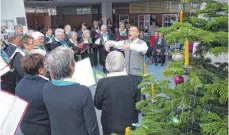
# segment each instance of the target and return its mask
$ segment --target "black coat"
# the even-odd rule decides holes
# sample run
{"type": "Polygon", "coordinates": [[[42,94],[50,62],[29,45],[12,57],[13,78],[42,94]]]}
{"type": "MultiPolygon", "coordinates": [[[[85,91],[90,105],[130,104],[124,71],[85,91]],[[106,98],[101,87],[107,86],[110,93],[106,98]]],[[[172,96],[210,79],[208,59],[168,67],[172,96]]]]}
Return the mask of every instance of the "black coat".
{"type": "Polygon", "coordinates": [[[83,33],[82,29],[80,29],[77,34],[79,35],[77,37],[79,38],[77,40],[78,42],[82,39],[83,33]]]}
{"type": "Polygon", "coordinates": [[[11,44],[8,44],[7,49],[6,47],[6,51],[5,51],[9,58],[10,57],[11,57],[13,53],[14,53],[17,48],[17,47],[11,44]]]}
{"type": "Polygon", "coordinates": [[[99,38],[100,38],[101,35],[98,33],[94,27],[92,27],[91,30],[91,34],[92,42],[95,43],[95,41],[99,38]]]}
{"type": "Polygon", "coordinates": [[[104,135],[110,135],[111,133],[115,133],[121,135],[123,135],[126,127],[131,127],[132,123],[137,123],[138,121],[138,113],[135,106],[136,102],[140,101],[141,97],[140,91],[137,87],[140,81],[137,77],[131,76],[129,76],[125,75],[127,76],[122,76],[110,77],[99,80],[96,91],[94,99],[94,103],[97,109],[102,110],[101,122],[103,127],[103,131],[104,135]]]}
{"type": "MultiPolygon", "coordinates": [[[[1,76],[1,89],[13,94],[15,94],[16,80],[15,72],[11,71],[1,76]]],[[[5,52],[0,52],[3,53],[5,52]]]]}
{"type": "Polygon", "coordinates": [[[49,81],[37,75],[35,76],[34,76],[26,74],[23,79],[19,82],[16,88],[16,95],[25,100],[29,103],[29,105],[21,123],[20,128],[21,126],[21,131],[26,135],[51,135],[50,125],[49,116],[45,105],[43,101],[43,89],[44,85],[49,81]]]}
{"type": "Polygon", "coordinates": [[[56,85],[51,82],[50,82],[45,85],[43,92],[44,101],[46,105],[49,114],[51,125],[51,131],[52,135],[99,135],[99,129],[92,97],[90,90],[85,86],[84,86],[77,84],[56,85]]]}
{"type": "Polygon", "coordinates": [[[65,34],[65,39],[64,39],[66,42],[69,41],[70,38],[68,34],[66,32],[65,34]]]}

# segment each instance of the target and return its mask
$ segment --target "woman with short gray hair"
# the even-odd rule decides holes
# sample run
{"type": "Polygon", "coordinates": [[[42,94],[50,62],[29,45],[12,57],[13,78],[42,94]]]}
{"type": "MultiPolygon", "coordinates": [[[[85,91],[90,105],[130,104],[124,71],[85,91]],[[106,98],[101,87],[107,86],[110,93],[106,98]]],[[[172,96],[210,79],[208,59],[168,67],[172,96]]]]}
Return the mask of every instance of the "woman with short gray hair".
{"type": "Polygon", "coordinates": [[[65,40],[65,34],[63,29],[59,28],[55,30],[55,37],[51,44],[50,45],[50,51],[51,51],[60,46],[64,46],[68,47],[68,45],[66,41],[65,40]]]}
{"type": "Polygon", "coordinates": [[[101,121],[103,129],[103,135],[110,135],[111,133],[120,134],[125,134],[125,127],[131,127],[133,123],[138,123],[138,113],[136,109],[135,104],[139,101],[141,96],[140,91],[138,88],[138,85],[140,82],[137,77],[127,75],[124,69],[124,63],[125,59],[122,53],[117,51],[112,51],[107,55],[106,62],[106,67],[109,73],[106,78],[99,80],[96,90],[94,100],[95,107],[99,110],[103,110],[102,111],[101,121]],[[126,116],[130,116],[127,119],[126,116]]]}
{"type": "Polygon", "coordinates": [[[47,59],[47,63],[50,69],[50,74],[52,81],[46,84],[43,90],[43,99],[49,114],[51,126],[51,130],[52,134],[59,135],[87,135],[85,134],[92,135],[99,135],[99,131],[98,126],[95,110],[91,93],[88,87],[81,85],[73,80],[72,76],[75,70],[75,63],[74,59],[73,52],[70,48],[61,46],[56,48],[49,54],[47,59]],[[67,125],[67,130],[65,129],[67,125]]]}

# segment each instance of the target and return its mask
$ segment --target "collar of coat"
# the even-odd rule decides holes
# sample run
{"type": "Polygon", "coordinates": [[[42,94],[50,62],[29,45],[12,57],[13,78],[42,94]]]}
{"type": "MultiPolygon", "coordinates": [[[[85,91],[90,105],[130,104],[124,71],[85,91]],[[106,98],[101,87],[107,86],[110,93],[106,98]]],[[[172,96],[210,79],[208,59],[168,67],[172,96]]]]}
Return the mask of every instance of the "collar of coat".
{"type": "Polygon", "coordinates": [[[126,71],[122,71],[120,72],[114,72],[107,74],[107,77],[111,77],[120,76],[124,76],[128,75],[126,71]]]}

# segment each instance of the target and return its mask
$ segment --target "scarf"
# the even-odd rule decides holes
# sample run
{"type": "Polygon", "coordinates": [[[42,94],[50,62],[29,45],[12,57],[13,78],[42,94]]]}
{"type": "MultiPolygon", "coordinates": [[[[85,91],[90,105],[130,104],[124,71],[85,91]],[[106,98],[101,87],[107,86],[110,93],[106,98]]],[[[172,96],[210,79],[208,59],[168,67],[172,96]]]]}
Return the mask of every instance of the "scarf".
{"type": "Polygon", "coordinates": [[[67,86],[71,85],[78,84],[73,78],[64,78],[66,79],[58,80],[53,79],[52,82],[54,85],[59,86],[67,86]]]}
{"type": "Polygon", "coordinates": [[[67,47],[68,47],[68,45],[65,41],[57,39],[57,38],[54,39],[62,45],[62,46],[67,47]]]}
{"type": "Polygon", "coordinates": [[[40,46],[41,45],[37,45],[36,44],[35,49],[40,49],[46,51],[45,46],[44,45],[40,46]]]}
{"type": "Polygon", "coordinates": [[[127,30],[126,29],[123,31],[122,32],[119,28],[119,32],[121,36],[127,36],[127,30]]]}
{"type": "Polygon", "coordinates": [[[24,55],[30,55],[32,53],[26,50],[24,50],[22,51],[26,54],[24,55]]]}

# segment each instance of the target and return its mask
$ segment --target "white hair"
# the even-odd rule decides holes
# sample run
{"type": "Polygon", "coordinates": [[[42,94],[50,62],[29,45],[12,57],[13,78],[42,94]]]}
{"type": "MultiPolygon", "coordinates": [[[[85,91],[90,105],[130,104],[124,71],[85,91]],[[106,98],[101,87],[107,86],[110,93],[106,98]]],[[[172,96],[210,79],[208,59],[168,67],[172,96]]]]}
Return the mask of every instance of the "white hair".
{"type": "Polygon", "coordinates": [[[60,33],[64,33],[64,30],[60,28],[59,28],[55,30],[55,36],[59,34],[60,33]]]}
{"type": "Polygon", "coordinates": [[[90,35],[90,31],[88,30],[84,30],[83,32],[83,36],[84,38],[86,34],[89,33],[90,35]]]}
{"type": "Polygon", "coordinates": [[[125,63],[125,59],[122,53],[118,51],[113,51],[109,53],[106,58],[106,68],[110,73],[113,72],[119,72],[124,71],[125,63]]]}
{"type": "Polygon", "coordinates": [[[69,34],[70,38],[71,37],[74,35],[78,36],[76,35],[78,34],[74,31],[71,31],[69,34]]]}
{"type": "Polygon", "coordinates": [[[26,34],[27,36],[31,36],[32,38],[32,35],[34,31],[35,30],[29,29],[31,30],[28,30],[26,34]]]}
{"type": "Polygon", "coordinates": [[[73,76],[74,71],[72,71],[72,67],[75,61],[74,60],[74,54],[73,50],[68,47],[65,47],[61,46],[56,48],[48,55],[47,62],[47,64],[50,69],[50,73],[53,75],[53,79],[60,80],[64,79],[65,78],[69,78],[73,76]]]}
{"type": "Polygon", "coordinates": [[[36,31],[32,33],[32,37],[36,40],[40,39],[41,37],[45,37],[44,36],[41,32],[37,31],[36,31]]]}
{"type": "Polygon", "coordinates": [[[107,25],[103,24],[101,27],[101,30],[105,28],[106,27],[107,29],[107,25]]]}

